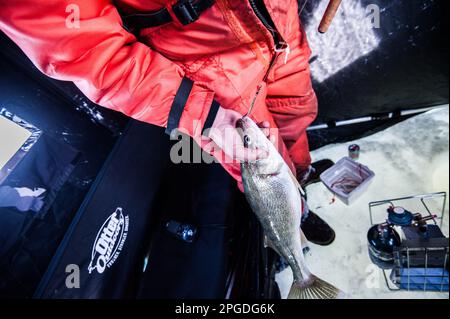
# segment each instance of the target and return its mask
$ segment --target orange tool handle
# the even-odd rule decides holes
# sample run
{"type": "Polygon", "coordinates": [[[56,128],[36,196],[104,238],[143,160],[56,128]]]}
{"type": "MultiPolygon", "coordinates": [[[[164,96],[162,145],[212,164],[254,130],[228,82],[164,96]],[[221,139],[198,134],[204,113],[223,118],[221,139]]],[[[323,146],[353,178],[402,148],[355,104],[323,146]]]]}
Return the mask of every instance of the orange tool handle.
{"type": "Polygon", "coordinates": [[[343,0],[330,0],[330,1],[323,17],[319,27],[319,32],[322,33],[326,33],[328,30],[337,12],[342,1],[343,0]]]}

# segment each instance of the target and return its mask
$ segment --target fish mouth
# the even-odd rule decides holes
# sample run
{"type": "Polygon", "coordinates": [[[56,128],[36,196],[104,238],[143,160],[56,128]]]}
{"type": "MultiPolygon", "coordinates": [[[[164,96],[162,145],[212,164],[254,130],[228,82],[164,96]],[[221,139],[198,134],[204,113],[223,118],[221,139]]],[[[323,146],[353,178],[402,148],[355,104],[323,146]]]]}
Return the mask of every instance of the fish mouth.
{"type": "Polygon", "coordinates": [[[242,129],[243,131],[244,127],[244,119],[242,118],[238,120],[237,120],[236,124],[236,128],[238,129],[242,129]]]}
{"type": "Polygon", "coordinates": [[[237,120],[236,123],[236,128],[240,129],[245,130],[251,127],[252,126],[251,124],[253,121],[247,116],[243,116],[243,117],[237,120]]]}
{"type": "Polygon", "coordinates": [[[242,117],[242,118],[237,120],[235,125],[236,129],[237,130],[239,135],[242,140],[244,147],[248,149],[249,145],[247,141],[246,131],[248,128],[248,123],[246,123],[247,118],[246,117],[242,117]]]}

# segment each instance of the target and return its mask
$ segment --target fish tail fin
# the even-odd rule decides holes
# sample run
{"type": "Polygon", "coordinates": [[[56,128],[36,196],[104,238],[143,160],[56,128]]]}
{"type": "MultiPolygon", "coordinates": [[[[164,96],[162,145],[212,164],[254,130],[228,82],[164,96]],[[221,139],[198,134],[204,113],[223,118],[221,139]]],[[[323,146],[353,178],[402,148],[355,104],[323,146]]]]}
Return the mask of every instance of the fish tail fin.
{"type": "Polygon", "coordinates": [[[339,299],[344,297],[345,295],[341,290],[326,282],[320,279],[313,275],[306,281],[294,281],[288,296],[288,299],[339,299]]]}

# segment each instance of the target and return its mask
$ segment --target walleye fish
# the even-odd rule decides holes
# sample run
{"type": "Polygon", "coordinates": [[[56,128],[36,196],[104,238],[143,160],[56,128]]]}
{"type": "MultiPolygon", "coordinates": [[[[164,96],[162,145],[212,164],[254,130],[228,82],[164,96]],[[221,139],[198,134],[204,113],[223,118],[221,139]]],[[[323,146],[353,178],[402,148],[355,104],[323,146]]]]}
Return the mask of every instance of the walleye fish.
{"type": "Polygon", "coordinates": [[[242,162],[241,167],[244,192],[251,208],[257,216],[265,232],[267,243],[281,256],[287,261],[293,271],[294,281],[288,296],[289,299],[334,299],[340,297],[341,291],[330,284],[318,278],[310,272],[305,262],[303,253],[300,227],[302,207],[301,188],[295,177],[282,157],[275,147],[267,138],[259,127],[249,117],[245,116],[238,121],[236,125],[245,147],[251,149],[260,149],[268,152],[268,158],[254,162],[242,162]]]}

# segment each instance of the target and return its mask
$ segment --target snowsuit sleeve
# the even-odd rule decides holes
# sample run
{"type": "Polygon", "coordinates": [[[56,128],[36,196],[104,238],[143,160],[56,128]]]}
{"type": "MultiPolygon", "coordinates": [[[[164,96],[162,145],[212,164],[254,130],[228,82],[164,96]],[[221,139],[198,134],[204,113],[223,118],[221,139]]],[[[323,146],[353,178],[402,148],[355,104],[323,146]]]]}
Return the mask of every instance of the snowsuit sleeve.
{"type": "Polygon", "coordinates": [[[137,41],[136,37],[122,28],[122,21],[116,7],[108,0],[46,0],[42,1],[28,0],[0,0],[0,29],[14,41],[43,73],[55,79],[74,82],[79,89],[90,99],[100,105],[123,113],[138,120],[168,128],[168,132],[175,128],[191,136],[199,136],[212,104],[214,96],[213,92],[187,79],[181,67],[145,45],[137,41]],[[79,27],[75,19],[79,13],[79,27]]]}

